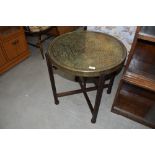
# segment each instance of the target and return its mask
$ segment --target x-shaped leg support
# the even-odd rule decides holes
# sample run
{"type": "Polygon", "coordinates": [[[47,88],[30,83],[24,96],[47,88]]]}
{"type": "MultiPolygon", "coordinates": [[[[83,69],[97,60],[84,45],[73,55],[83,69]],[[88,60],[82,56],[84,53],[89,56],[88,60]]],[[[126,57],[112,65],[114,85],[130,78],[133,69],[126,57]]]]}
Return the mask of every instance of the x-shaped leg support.
{"type": "Polygon", "coordinates": [[[81,89],[74,90],[65,92],[57,93],[55,83],[53,69],[53,67],[48,55],[46,53],[46,57],[47,63],[50,79],[53,92],[53,93],[55,104],[59,104],[58,96],[59,97],[61,97],[75,94],[82,93],[83,93],[88,105],[90,110],[92,114],[92,117],[91,122],[94,123],[96,122],[97,117],[101,101],[103,90],[104,88],[108,88],[107,93],[111,93],[111,91],[113,83],[115,76],[115,74],[111,76],[109,84],[105,84],[106,79],[106,75],[102,74],[101,74],[99,78],[97,78],[96,82],[94,87],[91,87],[87,88],[86,86],[86,82],[87,78],[85,77],[76,77],[76,81],[79,82],[81,89]],[[94,91],[92,90],[97,90],[96,99],[95,98],[95,103],[94,107],[93,107],[87,93],[89,91],[94,91]]]}

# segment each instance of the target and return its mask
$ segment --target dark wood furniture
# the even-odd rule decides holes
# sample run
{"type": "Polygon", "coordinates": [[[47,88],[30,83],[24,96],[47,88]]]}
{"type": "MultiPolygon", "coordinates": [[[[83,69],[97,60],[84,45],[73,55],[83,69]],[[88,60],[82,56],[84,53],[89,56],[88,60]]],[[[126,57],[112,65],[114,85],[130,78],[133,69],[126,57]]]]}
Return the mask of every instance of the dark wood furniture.
{"type": "Polygon", "coordinates": [[[11,68],[15,65],[17,64],[28,57],[30,55],[27,44],[25,37],[24,31],[22,27],[16,27],[8,26],[4,27],[0,27],[0,74],[6,71],[11,68]]]}
{"type": "Polygon", "coordinates": [[[65,33],[71,32],[77,29],[78,28],[80,27],[78,26],[56,26],[57,28],[57,32],[58,34],[56,35],[61,35],[65,33]]]}
{"type": "Polygon", "coordinates": [[[39,48],[43,59],[44,59],[44,57],[43,42],[45,41],[51,37],[56,37],[65,33],[73,31],[77,29],[79,27],[77,26],[26,26],[24,27],[26,35],[31,36],[33,36],[38,37],[38,41],[34,44],[35,43],[28,42],[28,44],[37,48],[39,48]],[[44,35],[46,35],[46,37],[41,37],[44,35]]]}
{"type": "Polygon", "coordinates": [[[112,112],[114,112],[118,114],[120,114],[150,127],[155,128],[155,27],[144,26],[142,27],[138,27],[137,30],[129,57],[127,63],[126,67],[118,88],[114,102],[112,108],[112,112]]]}
{"type": "Polygon", "coordinates": [[[75,31],[60,36],[54,39],[51,43],[49,47],[48,52],[46,55],[47,64],[51,82],[55,104],[59,104],[58,96],[59,97],[80,93],[83,93],[92,114],[91,122],[95,124],[97,116],[102,96],[103,89],[107,87],[107,93],[111,94],[111,91],[115,76],[122,68],[126,57],[126,49],[124,45],[120,41],[113,37],[109,35],[100,33],[84,31],[75,31]],[[55,83],[53,69],[53,64],[57,68],[67,73],[75,76],[77,82],[79,82],[81,89],[65,92],[57,93],[55,83]],[[91,103],[87,93],[88,91],[92,91],[97,90],[95,105],[93,106],[91,103]],[[87,81],[92,79],[95,85],[96,86],[87,88],[86,85],[87,81]],[[106,85],[105,81],[109,82],[106,85]]]}
{"type": "MultiPolygon", "coordinates": [[[[44,59],[44,53],[43,46],[43,42],[50,38],[50,37],[54,36],[53,33],[50,33],[51,29],[52,31],[54,30],[57,34],[57,30],[56,26],[25,26],[24,29],[27,36],[33,36],[38,37],[38,41],[34,44],[35,43],[28,42],[28,44],[37,48],[39,48],[43,59],[44,59]],[[47,36],[43,38],[42,36],[45,35],[47,36]]],[[[54,35],[57,36],[57,35],[58,34],[54,35]]]]}

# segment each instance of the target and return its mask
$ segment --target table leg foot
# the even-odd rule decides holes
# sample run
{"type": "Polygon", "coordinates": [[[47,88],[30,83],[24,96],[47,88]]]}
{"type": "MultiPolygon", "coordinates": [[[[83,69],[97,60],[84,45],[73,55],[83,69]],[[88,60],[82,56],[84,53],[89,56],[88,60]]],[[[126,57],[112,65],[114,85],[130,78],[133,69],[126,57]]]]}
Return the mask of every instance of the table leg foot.
{"type": "Polygon", "coordinates": [[[91,121],[91,123],[94,123],[92,124],[96,123],[96,119],[92,118],[91,121]]]}
{"type": "Polygon", "coordinates": [[[59,100],[55,101],[55,104],[58,105],[59,104],[59,100]]]}

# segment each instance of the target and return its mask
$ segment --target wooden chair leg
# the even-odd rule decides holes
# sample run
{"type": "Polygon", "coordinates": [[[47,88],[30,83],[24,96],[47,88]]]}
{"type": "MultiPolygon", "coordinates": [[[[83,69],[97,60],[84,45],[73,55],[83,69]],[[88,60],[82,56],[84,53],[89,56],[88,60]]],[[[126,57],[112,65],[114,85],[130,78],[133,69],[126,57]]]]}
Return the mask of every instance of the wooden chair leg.
{"type": "Polygon", "coordinates": [[[78,77],[76,75],[74,79],[76,83],[77,81],[78,83],[78,77]]]}
{"type": "Polygon", "coordinates": [[[84,30],[86,31],[87,30],[87,26],[84,26],[84,30]]]}
{"type": "Polygon", "coordinates": [[[41,35],[40,33],[39,38],[38,44],[43,60],[44,58],[43,45],[42,44],[41,35]]]}

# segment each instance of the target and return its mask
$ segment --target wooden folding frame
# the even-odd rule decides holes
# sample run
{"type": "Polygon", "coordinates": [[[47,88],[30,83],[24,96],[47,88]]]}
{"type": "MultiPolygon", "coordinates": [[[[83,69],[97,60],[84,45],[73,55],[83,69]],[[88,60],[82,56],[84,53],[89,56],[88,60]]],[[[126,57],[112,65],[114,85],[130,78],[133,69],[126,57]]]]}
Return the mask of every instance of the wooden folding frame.
{"type": "MultiPolygon", "coordinates": [[[[89,108],[92,114],[92,117],[91,122],[94,123],[96,122],[97,117],[101,101],[103,90],[104,88],[108,88],[107,91],[108,94],[112,93],[111,92],[114,80],[117,73],[116,71],[109,75],[101,74],[100,77],[94,77],[94,87],[90,87],[88,88],[86,87],[87,77],[83,77],[75,76],[75,81],[78,82],[79,82],[81,89],[74,90],[65,92],[62,92],[58,93],[56,89],[55,81],[54,76],[53,65],[50,58],[48,54],[47,53],[45,54],[48,68],[50,80],[51,81],[51,85],[53,92],[54,100],[56,105],[60,103],[59,102],[58,97],[61,97],[75,94],[82,93],[83,93],[84,96],[87,102],[89,108]],[[95,98],[95,103],[94,108],[88,96],[87,92],[91,91],[95,91],[93,90],[97,90],[96,99],[95,98]],[[105,84],[105,81],[108,80],[109,78],[109,83],[107,84],[105,84]]],[[[116,70],[119,71],[121,70],[116,70]]],[[[122,69],[122,66],[121,67],[122,69]]]]}

